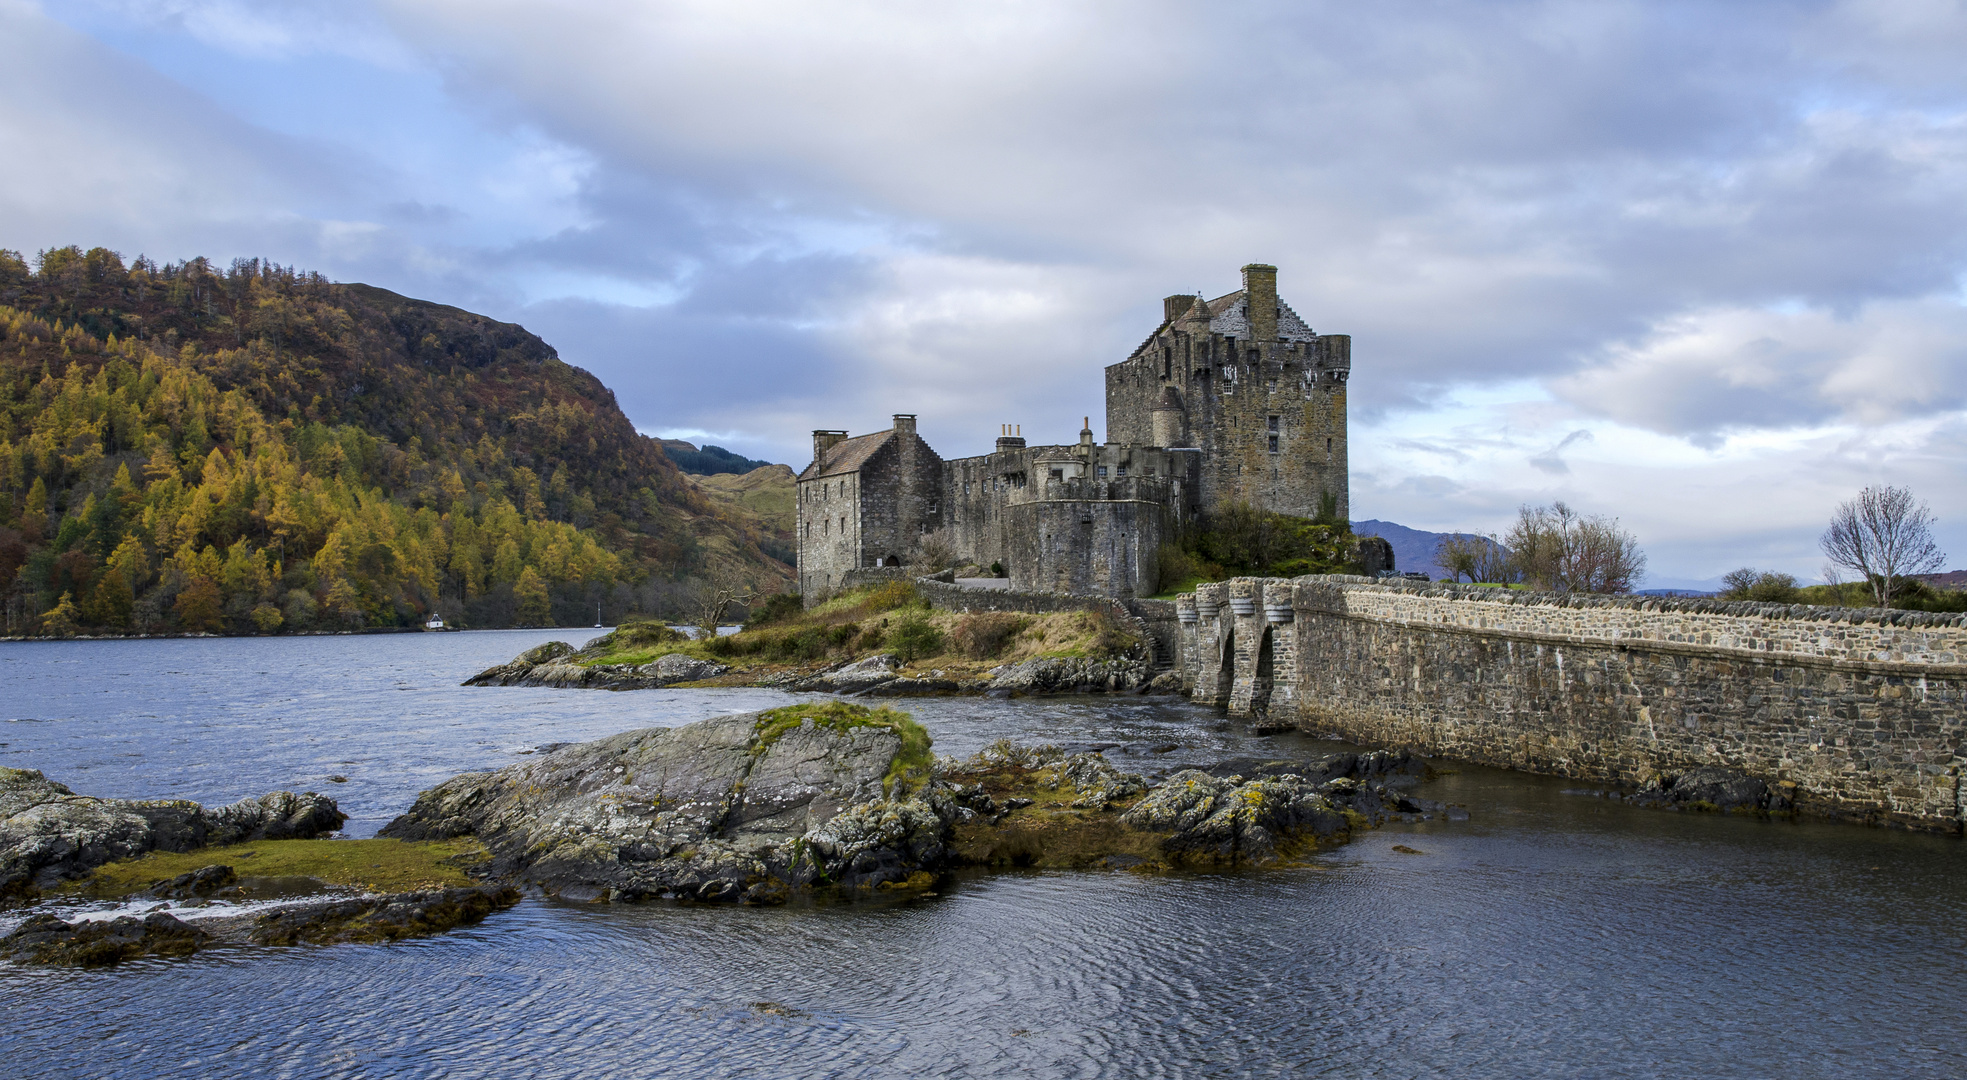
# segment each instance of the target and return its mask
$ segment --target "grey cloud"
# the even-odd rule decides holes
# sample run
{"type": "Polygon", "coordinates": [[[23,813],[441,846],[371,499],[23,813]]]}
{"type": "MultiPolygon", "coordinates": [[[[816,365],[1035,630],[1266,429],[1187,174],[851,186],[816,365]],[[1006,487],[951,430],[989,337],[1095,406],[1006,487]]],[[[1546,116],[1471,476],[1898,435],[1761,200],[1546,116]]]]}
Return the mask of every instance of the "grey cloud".
{"type": "MultiPolygon", "coordinates": [[[[1967,172],[1967,131],[1920,111],[1936,95],[1959,106],[1957,81],[1936,69],[1923,79],[1840,58],[1865,12],[1815,3],[1718,9],[1702,5],[1515,3],[1392,9],[1348,4],[1070,6],[1000,15],[868,7],[647,15],[601,5],[565,13],[406,1],[391,7],[406,35],[441,59],[461,87],[489,88],[519,115],[625,169],[680,178],[742,216],[777,205],[788,218],[876,215],[930,248],[1104,274],[1109,310],[1196,283],[1224,290],[1226,270],[1256,257],[1282,265],[1286,292],[1317,326],[1351,331],[1360,344],[1359,406],[1418,405],[1428,384],[1570,373],[1607,341],[1631,338],[1696,304],[1761,305],[1792,297],[1833,309],[1951,287],[1967,236],[1967,207],[1954,196],[1967,172]]],[[[1100,361],[1119,355],[1145,327],[1113,328],[1100,361]]],[[[1809,422],[1777,402],[1760,410],[1764,423],[1809,422]]]]}
{"type": "Polygon", "coordinates": [[[1589,430],[1579,429],[1571,432],[1556,444],[1541,453],[1528,458],[1529,464],[1543,472],[1555,475],[1570,473],[1570,467],[1561,456],[1564,450],[1578,443],[1591,441],[1593,437],[1589,430]]]}

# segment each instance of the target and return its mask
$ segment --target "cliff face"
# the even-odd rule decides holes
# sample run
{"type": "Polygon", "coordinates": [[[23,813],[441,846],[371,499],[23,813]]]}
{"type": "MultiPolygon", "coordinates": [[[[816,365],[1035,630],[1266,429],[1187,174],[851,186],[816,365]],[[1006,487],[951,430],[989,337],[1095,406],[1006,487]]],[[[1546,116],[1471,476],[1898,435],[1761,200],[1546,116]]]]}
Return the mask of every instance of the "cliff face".
{"type": "Polygon", "coordinates": [[[33,271],[16,254],[0,252],[0,591],[10,632],[207,630],[236,632],[419,623],[432,612],[476,626],[565,622],[669,608],[688,578],[712,570],[770,586],[789,577],[791,569],[759,548],[759,529],[694,492],[655,441],[637,433],[605,386],[519,326],[377,289],[250,261],[220,271],[202,259],[168,266],[72,248],[43,253],[33,271]]]}

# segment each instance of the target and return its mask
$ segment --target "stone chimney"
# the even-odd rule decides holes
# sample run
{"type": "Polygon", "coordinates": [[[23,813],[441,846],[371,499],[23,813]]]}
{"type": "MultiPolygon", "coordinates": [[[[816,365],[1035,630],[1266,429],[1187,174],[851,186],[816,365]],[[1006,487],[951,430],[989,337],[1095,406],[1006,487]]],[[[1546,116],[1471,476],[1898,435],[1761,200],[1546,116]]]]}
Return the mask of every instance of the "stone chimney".
{"type": "Polygon", "coordinates": [[[1169,296],[1164,299],[1164,323],[1173,323],[1183,318],[1198,297],[1193,295],[1182,294],[1169,296]]]}
{"type": "Polygon", "coordinates": [[[916,430],[916,414],[893,414],[893,431],[897,434],[914,434],[916,430]]]}
{"type": "Polygon", "coordinates": [[[1277,267],[1264,264],[1248,264],[1242,270],[1251,340],[1256,343],[1275,341],[1277,336],[1278,304],[1276,283],[1277,267]]]}
{"type": "Polygon", "coordinates": [[[1090,416],[1084,418],[1079,436],[1079,446],[1090,449],[1094,445],[1093,435],[1090,425],[1090,416]]]}
{"type": "Polygon", "coordinates": [[[819,463],[823,461],[827,451],[845,439],[848,434],[843,430],[831,430],[819,429],[813,431],[814,462],[819,463]]]}
{"type": "Polygon", "coordinates": [[[1027,445],[1021,434],[1021,425],[1015,425],[1006,424],[1000,426],[1000,434],[996,441],[996,451],[1000,453],[1023,448],[1027,445]]]}

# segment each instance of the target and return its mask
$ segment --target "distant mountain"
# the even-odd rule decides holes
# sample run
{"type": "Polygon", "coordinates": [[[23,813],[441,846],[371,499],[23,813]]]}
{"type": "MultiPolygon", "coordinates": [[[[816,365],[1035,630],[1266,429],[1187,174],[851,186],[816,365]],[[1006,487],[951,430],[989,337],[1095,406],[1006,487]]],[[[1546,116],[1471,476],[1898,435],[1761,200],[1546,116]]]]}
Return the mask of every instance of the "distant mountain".
{"type": "Polygon", "coordinates": [[[716,445],[705,445],[700,449],[688,441],[665,439],[659,441],[664,453],[683,473],[696,475],[745,474],[774,464],[766,461],[745,458],[716,445]]]}
{"type": "Polygon", "coordinates": [[[1447,572],[1435,563],[1435,553],[1441,539],[1452,534],[1431,532],[1409,528],[1395,523],[1375,519],[1351,522],[1351,528],[1356,536],[1380,536],[1391,544],[1395,557],[1395,569],[1403,572],[1420,571],[1438,579],[1448,577],[1447,572]]]}
{"type": "Polygon", "coordinates": [[[236,633],[415,625],[438,613],[452,626],[581,625],[634,612],[672,613],[698,575],[732,575],[771,589],[791,578],[782,540],[753,516],[736,514],[689,484],[655,441],[636,432],[605,385],[523,328],[462,310],[247,259],[222,269],[202,259],[167,265],[72,247],[42,252],[34,269],[14,251],[0,251],[0,618],[9,634],[194,631],[236,633]]]}

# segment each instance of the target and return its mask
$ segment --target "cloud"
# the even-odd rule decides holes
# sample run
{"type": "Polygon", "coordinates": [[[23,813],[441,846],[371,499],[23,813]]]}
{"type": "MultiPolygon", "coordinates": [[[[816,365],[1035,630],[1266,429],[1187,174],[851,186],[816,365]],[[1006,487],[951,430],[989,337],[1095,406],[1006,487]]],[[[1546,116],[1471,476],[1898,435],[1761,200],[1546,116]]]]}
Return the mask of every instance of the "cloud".
{"type": "Polygon", "coordinates": [[[1668,319],[1637,342],[1610,346],[1598,362],[1550,382],[1558,397],[1601,415],[1654,431],[1687,436],[1710,446],[1728,432],[1816,425],[1837,422],[1868,426],[1967,408],[1967,307],[1951,297],[1868,302],[1844,318],[1824,309],[1708,309],[1668,319]]]}
{"type": "Polygon", "coordinates": [[[1589,430],[1579,429],[1571,432],[1555,445],[1544,451],[1527,459],[1529,464],[1541,471],[1554,475],[1566,474],[1570,472],[1569,466],[1561,456],[1564,450],[1579,442],[1590,442],[1593,437],[1589,430]]]}
{"type": "Polygon", "coordinates": [[[1518,504],[1559,499],[1642,523],[1659,571],[1734,561],[1733,543],[1807,549],[1817,505],[1877,479],[1917,478],[1954,507],[1960,422],[1967,189],[1967,16],[1953,3],[1813,2],[1742,6],[1561,0],[1406,5],[1138,0],[942,6],[892,2],[396,0],[330,5],[221,0],[97,0],[50,11],[0,0],[12,68],[0,73],[0,150],[57,147],[52,163],[0,179],[0,213],[34,240],[137,243],[157,256],[263,254],[524,322],[609,383],[645,429],[730,432],[734,451],[798,461],[811,427],[873,428],[908,410],[945,454],[982,450],[998,422],[1065,439],[1102,403],[1101,372],[1153,328],[1164,293],[1231,290],[1242,262],[1277,263],[1285,298],[1318,329],[1354,335],[1355,506],[1367,514],[1435,528],[1498,528],[1518,504]]]}

